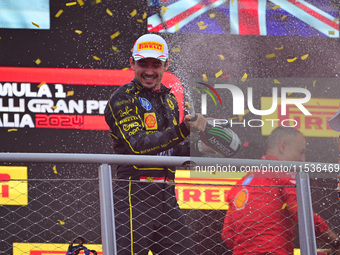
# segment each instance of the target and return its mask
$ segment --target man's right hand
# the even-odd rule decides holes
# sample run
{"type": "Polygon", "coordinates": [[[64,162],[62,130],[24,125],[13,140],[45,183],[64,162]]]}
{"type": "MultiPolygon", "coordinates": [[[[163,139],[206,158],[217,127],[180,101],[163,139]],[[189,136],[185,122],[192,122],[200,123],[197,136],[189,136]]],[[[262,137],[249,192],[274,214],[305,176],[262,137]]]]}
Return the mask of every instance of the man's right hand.
{"type": "Polygon", "coordinates": [[[202,115],[198,113],[197,115],[197,112],[193,122],[192,119],[189,114],[184,117],[184,121],[186,125],[189,130],[195,132],[195,131],[199,131],[203,132],[204,131],[206,127],[207,121],[202,115]]]}

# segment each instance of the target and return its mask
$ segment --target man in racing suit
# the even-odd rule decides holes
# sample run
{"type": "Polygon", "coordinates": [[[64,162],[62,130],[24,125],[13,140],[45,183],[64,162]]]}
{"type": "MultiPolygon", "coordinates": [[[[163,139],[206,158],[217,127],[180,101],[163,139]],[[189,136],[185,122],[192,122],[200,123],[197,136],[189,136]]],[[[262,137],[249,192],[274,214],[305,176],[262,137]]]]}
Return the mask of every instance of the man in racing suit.
{"type": "MultiPolygon", "coordinates": [[[[175,156],[183,155],[190,156],[190,144],[184,141],[190,132],[190,116],[185,116],[182,123],[179,118],[179,111],[176,97],[161,82],[163,74],[169,66],[167,45],[162,37],[152,34],[142,35],[136,42],[130,60],[131,67],[135,72],[135,78],[129,83],[121,87],[113,93],[105,109],[105,116],[114,144],[115,153],[121,154],[175,156]]],[[[157,167],[153,166],[133,164],[133,158],[131,158],[131,165],[120,165],[117,169],[117,176],[118,180],[114,192],[117,241],[118,254],[148,254],[149,249],[155,254],[195,254],[193,244],[183,216],[178,206],[175,194],[175,186],[170,183],[174,181],[175,169],[165,164],[157,167]]],[[[191,124],[191,129],[199,129],[198,125],[206,120],[200,114],[198,119],[191,124]]]]}
{"type": "MultiPolygon", "coordinates": [[[[295,184],[295,180],[289,176],[283,176],[284,173],[280,173],[280,176],[275,176],[275,173],[264,175],[264,173],[255,171],[247,174],[237,185],[228,192],[227,199],[229,206],[224,222],[222,234],[222,239],[229,249],[233,250],[233,255],[248,254],[269,254],[282,255],[293,254],[294,250],[294,244],[295,222],[298,222],[297,206],[295,184]]],[[[304,137],[298,130],[288,127],[277,127],[269,137],[267,143],[267,154],[260,159],[266,160],[305,161],[306,143],[304,137]]],[[[333,249],[338,249],[339,243],[337,235],[329,229],[328,224],[319,216],[314,213],[315,232],[325,243],[329,243],[333,249]]]]}

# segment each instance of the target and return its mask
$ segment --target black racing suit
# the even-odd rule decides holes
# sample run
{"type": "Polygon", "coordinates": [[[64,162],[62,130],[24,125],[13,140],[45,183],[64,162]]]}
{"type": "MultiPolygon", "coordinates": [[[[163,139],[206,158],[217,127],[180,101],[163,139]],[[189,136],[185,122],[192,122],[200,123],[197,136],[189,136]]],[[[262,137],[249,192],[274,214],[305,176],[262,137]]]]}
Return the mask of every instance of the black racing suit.
{"type": "MultiPolygon", "coordinates": [[[[118,254],[148,254],[149,249],[155,254],[195,254],[193,244],[183,216],[178,206],[175,194],[175,187],[170,183],[174,181],[175,171],[174,167],[162,166],[157,167],[144,165],[121,165],[116,168],[118,180],[114,190],[117,243],[118,254]]],[[[159,92],[144,88],[134,79],[132,82],[124,85],[113,93],[105,109],[105,116],[114,144],[115,153],[121,154],[173,156],[190,155],[189,142],[184,143],[185,138],[190,134],[184,122],[179,123],[179,111],[177,101],[174,95],[163,84],[159,92]]]]}

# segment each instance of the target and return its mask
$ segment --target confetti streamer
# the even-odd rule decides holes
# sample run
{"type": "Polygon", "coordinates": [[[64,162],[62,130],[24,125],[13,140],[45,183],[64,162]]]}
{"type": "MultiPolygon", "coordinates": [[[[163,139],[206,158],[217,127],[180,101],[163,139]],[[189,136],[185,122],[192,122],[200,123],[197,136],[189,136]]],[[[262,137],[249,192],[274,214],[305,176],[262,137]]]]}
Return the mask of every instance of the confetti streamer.
{"type": "Polygon", "coordinates": [[[116,53],[118,50],[116,46],[112,46],[112,48],[116,53]]]}
{"type": "Polygon", "coordinates": [[[229,78],[229,75],[225,75],[220,78],[222,79],[229,78]]]}
{"type": "Polygon", "coordinates": [[[100,58],[96,56],[93,56],[94,59],[98,61],[100,60],[100,58]]]}
{"type": "Polygon", "coordinates": [[[111,40],[112,40],[120,35],[120,32],[118,31],[116,32],[110,36],[111,40]]]}
{"type": "Polygon", "coordinates": [[[41,27],[37,24],[33,22],[32,23],[33,25],[39,28],[41,27]]]}
{"type": "Polygon", "coordinates": [[[206,74],[202,74],[202,77],[203,81],[207,82],[208,80],[207,75],[206,74]]]}
{"type": "Polygon", "coordinates": [[[131,69],[128,67],[124,68],[121,70],[125,71],[131,69]]]}
{"type": "Polygon", "coordinates": [[[97,4],[101,3],[101,0],[95,0],[95,4],[97,4]]]}
{"type": "Polygon", "coordinates": [[[8,132],[13,132],[18,131],[18,129],[8,129],[8,132]]]}
{"type": "Polygon", "coordinates": [[[43,85],[47,83],[44,81],[42,82],[36,87],[39,88],[43,85]]]}
{"type": "Polygon", "coordinates": [[[39,59],[35,60],[36,65],[39,65],[41,62],[42,61],[38,58],[39,59]]]}
{"type": "Polygon", "coordinates": [[[136,16],[137,12],[137,10],[135,9],[130,13],[131,17],[132,17],[136,16]]]}
{"type": "Polygon", "coordinates": [[[337,23],[340,19],[338,18],[336,18],[331,21],[337,23]]]}
{"type": "Polygon", "coordinates": [[[85,5],[83,4],[85,3],[81,0],[77,0],[78,4],[81,6],[85,5]]]}
{"type": "Polygon", "coordinates": [[[244,115],[238,115],[238,117],[239,121],[243,121],[244,116],[249,112],[249,109],[246,109],[244,115]]]}
{"type": "Polygon", "coordinates": [[[181,52],[181,48],[179,47],[175,47],[177,48],[172,48],[172,50],[171,50],[173,53],[177,53],[181,52]]]}
{"type": "Polygon", "coordinates": [[[266,57],[267,59],[274,58],[276,57],[275,53],[270,53],[272,54],[267,54],[266,57]]]}
{"type": "Polygon", "coordinates": [[[286,94],[288,95],[289,96],[294,92],[290,92],[286,94]]]}
{"type": "Polygon", "coordinates": [[[75,30],[75,33],[80,34],[78,35],[82,34],[82,31],[81,30],[75,30]]]}
{"type": "Polygon", "coordinates": [[[70,2],[65,4],[67,5],[65,6],[72,6],[77,4],[77,2],[70,2]]]}
{"type": "Polygon", "coordinates": [[[243,147],[248,147],[249,146],[249,142],[247,141],[245,141],[243,145],[243,147]]]}
{"type": "Polygon", "coordinates": [[[287,205],[287,203],[284,203],[281,209],[285,209],[287,205]]]}
{"type": "Polygon", "coordinates": [[[281,18],[281,20],[283,20],[287,18],[287,15],[283,15],[281,18]]]}
{"type": "Polygon", "coordinates": [[[219,56],[221,60],[225,60],[225,57],[223,55],[220,54],[216,56],[219,56]]]}
{"type": "Polygon", "coordinates": [[[302,56],[301,57],[302,60],[306,60],[309,56],[309,54],[306,54],[302,56]]]}
{"type": "Polygon", "coordinates": [[[316,84],[316,80],[314,80],[313,82],[313,86],[314,88],[316,84]]]}
{"type": "Polygon", "coordinates": [[[277,84],[282,84],[276,79],[274,79],[274,83],[277,84]]]}
{"type": "Polygon", "coordinates": [[[106,12],[107,14],[111,16],[113,16],[113,14],[107,7],[106,12]]]}
{"type": "Polygon", "coordinates": [[[277,50],[281,50],[285,48],[282,46],[278,48],[275,47],[274,49],[277,50]]]}
{"type": "Polygon", "coordinates": [[[214,17],[215,19],[216,15],[215,13],[211,13],[210,15],[209,13],[209,17],[213,19],[214,17]]]}
{"type": "Polygon", "coordinates": [[[57,106],[52,106],[52,109],[55,109],[53,110],[57,109],[57,106]]]}
{"type": "Polygon", "coordinates": [[[61,10],[59,10],[55,16],[57,18],[59,18],[62,13],[63,13],[63,12],[62,8],[61,10]]]}
{"type": "Polygon", "coordinates": [[[297,58],[296,56],[295,58],[289,59],[287,59],[287,63],[288,61],[289,63],[294,62],[297,58]]]}
{"type": "Polygon", "coordinates": [[[201,21],[196,24],[198,25],[200,30],[204,30],[208,25],[207,23],[205,26],[203,21],[201,21]]]}
{"type": "Polygon", "coordinates": [[[144,12],[142,18],[145,19],[147,18],[147,14],[148,13],[144,12]]]}
{"type": "Polygon", "coordinates": [[[142,23],[145,21],[141,19],[137,19],[137,22],[142,23]]]}
{"type": "Polygon", "coordinates": [[[221,70],[215,74],[215,78],[216,78],[220,77],[223,73],[223,71],[221,70]]]}
{"type": "Polygon", "coordinates": [[[180,29],[178,22],[175,26],[175,30],[177,31],[181,30],[180,29]]]}
{"type": "Polygon", "coordinates": [[[65,225],[65,222],[60,220],[57,221],[61,224],[59,225],[65,225]]]}
{"type": "Polygon", "coordinates": [[[246,80],[248,75],[247,74],[246,72],[241,79],[242,82],[245,82],[246,80]]]}
{"type": "Polygon", "coordinates": [[[74,95],[74,91],[68,91],[67,94],[67,96],[73,96],[74,95]]]}
{"type": "Polygon", "coordinates": [[[275,10],[281,7],[279,6],[281,5],[277,5],[275,6],[271,9],[275,10]]]}
{"type": "Polygon", "coordinates": [[[54,164],[53,169],[54,174],[58,174],[56,166],[54,164]]]}
{"type": "Polygon", "coordinates": [[[329,35],[335,35],[335,31],[329,31],[329,35]]]}
{"type": "Polygon", "coordinates": [[[167,10],[169,10],[169,8],[162,6],[161,9],[161,15],[164,15],[167,10]]]}

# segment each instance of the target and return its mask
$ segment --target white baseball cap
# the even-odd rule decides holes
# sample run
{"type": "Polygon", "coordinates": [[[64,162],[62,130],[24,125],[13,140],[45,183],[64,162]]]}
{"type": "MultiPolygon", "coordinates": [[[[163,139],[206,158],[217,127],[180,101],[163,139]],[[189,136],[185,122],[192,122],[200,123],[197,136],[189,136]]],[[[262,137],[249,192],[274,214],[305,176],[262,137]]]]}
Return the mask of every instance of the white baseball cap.
{"type": "Polygon", "coordinates": [[[328,123],[331,128],[336,131],[340,132],[340,108],[338,112],[338,113],[334,115],[331,119],[329,119],[328,123]]]}
{"type": "Polygon", "coordinates": [[[146,34],[138,38],[134,45],[133,50],[132,57],[137,61],[144,58],[154,58],[158,59],[162,61],[166,61],[167,60],[169,56],[167,43],[165,41],[161,36],[154,34],[146,34]]]}

